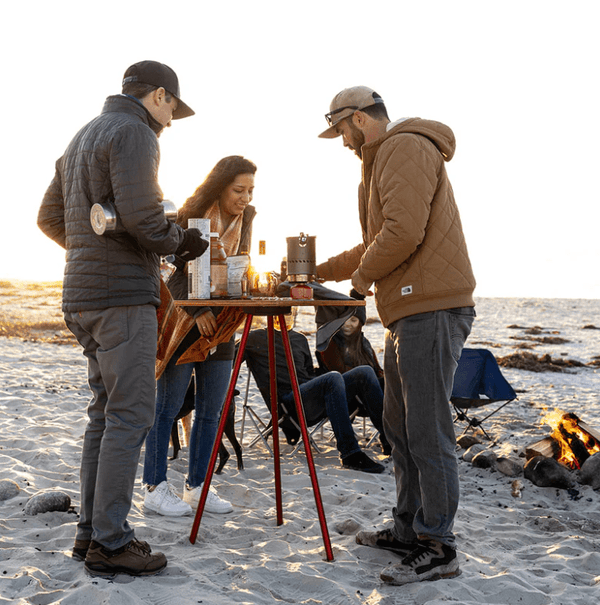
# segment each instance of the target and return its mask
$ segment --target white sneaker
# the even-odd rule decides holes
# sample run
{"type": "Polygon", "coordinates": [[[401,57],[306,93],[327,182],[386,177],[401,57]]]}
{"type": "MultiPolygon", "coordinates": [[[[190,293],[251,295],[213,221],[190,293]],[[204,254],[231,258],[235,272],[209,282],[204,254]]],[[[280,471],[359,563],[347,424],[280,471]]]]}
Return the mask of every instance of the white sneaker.
{"type": "Polygon", "coordinates": [[[165,481],[156,486],[147,486],[144,501],[144,507],[152,511],[164,516],[176,517],[180,516],[191,515],[193,511],[190,505],[180,499],[176,494],[173,487],[165,481]]]}
{"type": "MultiPolygon", "coordinates": [[[[228,501],[221,499],[217,494],[214,488],[210,486],[205,504],[204,511],[212,513],[223,514],[233,512],[233,505],[228,501]]],[[[203,484],[195,488],[191,488],[185,484],[183,495],[183,500],[195,509],[197,508],[201,495],[203,484]]]]}

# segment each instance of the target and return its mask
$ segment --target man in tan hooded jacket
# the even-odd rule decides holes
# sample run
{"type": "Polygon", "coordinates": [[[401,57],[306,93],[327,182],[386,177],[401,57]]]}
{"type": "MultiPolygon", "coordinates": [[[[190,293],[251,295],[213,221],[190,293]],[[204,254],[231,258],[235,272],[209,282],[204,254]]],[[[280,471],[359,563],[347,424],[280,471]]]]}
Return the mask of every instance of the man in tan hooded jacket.
{"type": "Polygon", "coordinates": [[[444,164],[454,156],[455,142],[451,129],[441,123],[412,117],[391,123],[382,98],[370,88],[359,86],[343,90],[334,98],[326,117],[329,128],[319,136],[326,139],[341,136],[344,144],[362,160],[362,179],[359,190],[359,212],[364,242],[316,267],[319,279],[341,281],[349,278],[357,291],[366,295],[375,283],[375,303],[386,331],[384,361],[385,382],[384,431],[392,446],[397,495],[393,528],[376,531],[360,531],[355,540],[360,544],[390,550],[404,557],[401,562],[383,569],[381,579],[396,585],[460,574],[452,528],[459,500],[458,467],[455,452],[455,435],[449,403],[455,370],[475,315],[473,295],[475,284],[459,214],[444,164]]]}

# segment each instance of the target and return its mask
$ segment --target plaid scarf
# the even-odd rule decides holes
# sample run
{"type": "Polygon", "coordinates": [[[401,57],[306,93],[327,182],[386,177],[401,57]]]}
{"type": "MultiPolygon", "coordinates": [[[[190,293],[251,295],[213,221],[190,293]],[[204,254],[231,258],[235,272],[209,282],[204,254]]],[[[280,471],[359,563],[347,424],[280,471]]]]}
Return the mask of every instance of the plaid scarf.
{"type": "Polygon", "coordinates": [[[221,219],[221,215],[218,201],[215,201],[208,209],[204,217],[211,219],[211,232],[218,232],[226,253],[228,257],[236,254],[240,243],[243,218],[243,213],[234,217],[225,229],[221,219]]]}
{"type": "MultiPolygon", "coordinates": [[[[176,306],[168,288],[161,279],[161,306],[157,309],[158,327],[158,344],[155,369],[156,380],[160,378],[172,356],[191,329],[195,326],[195,319],[182,309],[176,306]]],[[[201,362],[205,360],[209,352],[220,343],[229,341],[246,316],[242,309],[238,307],[224,307],[217,317],[217,329],[214,335],[210,337],[201,337],[185,351],[177,361],[177,365],[192,362],[201,362]]]]}
{"type": "MultiPolygon", "coordinates": [[[[185,337],[195,325],[195,319],[183,310],[175,305],[169,289],[161,279],[160,290],[161,304],[157,310],[158,326],[158,344],[156,360],[156,379],[160,377],[171,358],[185,337]]],[[[245,318],[244,312],[238,307],[224,307],[217,317],[217,332],[210,338],[201,337],[185,351],[177,363],[203,362],[212,348],[216,347],[219,343],[228,341],[245,318]]],[[[234,217],[225,230],[221,220],[221,216],[218,202],[214,202],[207,210],[204,217],[211,219],[211,232],[218,232],[227,256],[236,255],[240,244],[243,219],[243,214],[234,217]]]]}
{"type": "Polygon", "coordinates": [[[176,328],[178,319],[178,315],[181,311],[175,305],[169,289],[161,277],[160,284],[160,293],[161,303],[157,310],[158,332],[157,355],[157,362],[165,359],[169,343],[172,338],[176,328]]]}

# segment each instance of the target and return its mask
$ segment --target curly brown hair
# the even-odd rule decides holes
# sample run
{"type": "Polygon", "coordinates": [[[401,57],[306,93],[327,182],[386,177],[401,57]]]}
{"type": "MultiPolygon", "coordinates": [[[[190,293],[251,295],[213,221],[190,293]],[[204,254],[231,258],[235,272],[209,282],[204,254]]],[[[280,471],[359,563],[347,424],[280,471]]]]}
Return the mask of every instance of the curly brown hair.
{"type": "Polygon", "coordinates": [[[187,229],[189,218],[202,218],[210,205],[217,200],[225,188],[233,182],[239,174],[256,174],[257,166],[252,162],[242,156],[235,155],[222,158],[213,168],[202,183],[196,190],[193,195],[188,198],[178,213],[177,223],[187,229]]]}

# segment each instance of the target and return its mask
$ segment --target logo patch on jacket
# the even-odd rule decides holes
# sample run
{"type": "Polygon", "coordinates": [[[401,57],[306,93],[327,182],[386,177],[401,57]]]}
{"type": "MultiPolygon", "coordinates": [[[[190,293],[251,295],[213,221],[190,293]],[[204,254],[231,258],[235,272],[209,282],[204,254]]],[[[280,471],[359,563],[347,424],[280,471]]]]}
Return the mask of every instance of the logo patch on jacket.
{"type": "Polygon", "coordinates": [[[412,286],[406,286],[402,288],[401,291],[402,296],[412,294],[412,286]]]}

